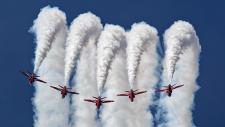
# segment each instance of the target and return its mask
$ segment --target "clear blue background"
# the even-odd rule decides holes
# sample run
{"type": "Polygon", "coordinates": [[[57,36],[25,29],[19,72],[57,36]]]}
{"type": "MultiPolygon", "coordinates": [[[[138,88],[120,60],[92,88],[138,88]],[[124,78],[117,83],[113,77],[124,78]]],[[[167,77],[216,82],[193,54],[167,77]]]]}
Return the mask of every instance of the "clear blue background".
{"type": "Polygon", "coordinates": [[[34,88],[27,85],[23,76],[19,74],[18,69],[33,69],[32,60],[34,57],[34,50],[35,46],[34,42],[34,36],[28,32],[41,8],[48,5],[57,6],[66,13],[69,25],[71,22],[78,14],[90,11],[100,17],[103,23],[109,23],[118,24],[128,29],[134,22],[145,21],[158,29],[161,41],[163,32],[175,21],[180,19],[188,21],[194,26],[200,39],[202,49],[200,65],[200,75],[198,82],[201,88],[197,93],[195,98],[194,123],[199,127],[225,127],[225,57],[225,43],[223,38],[225,37],[225,0],[200,0],[128,0],[1,0],[0,5],[0,79],[1,83],[0,102],[0,127],[31,127],[33,124],[33,115],[31,98],[33,97],[34,88]]]}

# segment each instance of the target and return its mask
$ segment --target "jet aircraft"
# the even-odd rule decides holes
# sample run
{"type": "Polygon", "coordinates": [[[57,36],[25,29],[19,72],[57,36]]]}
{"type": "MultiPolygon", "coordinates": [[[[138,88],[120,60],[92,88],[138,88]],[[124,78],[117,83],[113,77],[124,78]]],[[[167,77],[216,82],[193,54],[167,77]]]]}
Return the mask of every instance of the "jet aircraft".
{"type": "Polygon", "coordinates": [[[50,86],[50,87],[57,90],[61,92],[62,98],[66,98],[64,97],[68,94],[66,93],[75,94],[79,94],[79,93],[71,91],[68,90],[73,88],[68,88],[65,86],[57,85],[60,87],[50,86]]]}
{"type": "Polygon", "coordinates": [[[35,74],[28,71],[21,71],[23,70],[19,71],[28,78],[27,79],[30,86],[31,85],[34,83],[32,82],[39,81],[37,82],[48,83],[36,77],[41,77],[39,76],[38,76],[35,74]]]}
{"type": "Polygon", "coordinates": [[[110,103],[115,101],[111,100],[103,100],[107,97],[102,97],[98,96],[100,97],[92,97],[95,99],[84,99],[84,101],[91,102],[91,103],[95,103],[95,104],[98,110],[99,108],[100,110],[100,106],[101,107],[103,103],[110,103]]]}
{"type": "Polygon", "coordinates": [[[142,91],[138,92],[138,88],[137,90],[130,89],[129,91],[125,91],[125,93],[119,94],[116,95],[119,96],[128,96],[131,102],[133,102],[136,95],[145,93],[148,91],[142,91]]]}
{"type": "Polygon", "coordinates": [[[171,97],[173,90],[183,86],[185,85],[178,85],[178,87],[175,83],[174,85],[169,84],[168,86],[162,86],[165,88],[161,89],[155,91],[158,92],[163,92],[167,93],[168,96],[171,97]]]}

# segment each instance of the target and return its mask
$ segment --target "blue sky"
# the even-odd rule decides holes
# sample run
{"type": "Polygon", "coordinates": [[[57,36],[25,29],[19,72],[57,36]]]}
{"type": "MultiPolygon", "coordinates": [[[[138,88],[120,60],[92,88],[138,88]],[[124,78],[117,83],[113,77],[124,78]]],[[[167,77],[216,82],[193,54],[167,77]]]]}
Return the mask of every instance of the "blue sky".
{"type": "Polygon", "coordinates": [[[1,81],[0,104],[0,119],[2,127],[31,127],[33,124],[32,98],[33,96],[34,88],[27,85],[23,77],[19,74],[18,70],[25,68],[31,70],[33,69],[32,60],[34,57],[34,50],[35,46],[34,41],[34,36],[28,32],[41,8],[48,5],[57,6],[67,14],[68,25],[78,14],[90,11],[100,17],[103,23],[108,23],[117,24],[129,29],[134,22],[145,21],[158,29],[161,41],[164,30],[168,28],[173,22],[180,19],[188,21],[194,26],[199,37],[202,48],[202,52],[200,58],[200,75],[198,79],[198,82],[201,88],[197,93],[195,98],[194,123],[199,127],[221,127],[225,126],[225,103],[224,99],[225,95],[224,88],[225,90],[225,56],[225,43],[223,39],[225,32],[225,0],[216,0],[212,2],[208,1],[186,0],[137,0],[136,1],[127,0],[47,0],[2,0],[0,4],[0,67],[1,71],[0,76],[1,81]]]}

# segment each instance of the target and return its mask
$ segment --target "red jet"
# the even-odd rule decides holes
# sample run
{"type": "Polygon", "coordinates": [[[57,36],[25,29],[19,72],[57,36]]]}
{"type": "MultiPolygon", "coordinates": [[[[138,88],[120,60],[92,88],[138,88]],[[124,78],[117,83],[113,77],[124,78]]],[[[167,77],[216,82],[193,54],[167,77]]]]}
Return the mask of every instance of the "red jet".
{"type": "Polygon", "coordinates": [[[148,91],[143,91],[137,92],[138,90],[139,89],[135,90],[131,89],[130,91],[125,91],[126,93],[121,94],[117,94],[117,96],[128,96],[131,102],[133,102],[135,97],[135,95],[142,94],[142,93],[146,93],[148,91]]]}
{"type": "Polygon", "coordinates": [[[37,77],[41,77],[39,76],[38,76],[35,74],[28,71],[20,71],[22,74],[26,76],[30,86],[31,85],[32,85],[34,81],[42,82],[43,83],[48,83],[44,81],[37,78],[37,77]]]}
{"type": "Polygon", "coordinates": [[[73,88],[68,88],[65,86],[58,85],[60,88],[52,86],[49,86],[52,88],[57,90],[61,92],[62,98],[66,98],[64,97],[68,94],[66,93],[76,94],[80,94],[76,92],[73,92],[68,90],[73,88]]]}
{"type": "Polygon", "coordinates": [[[166,88],[162,89],[156,90],[156,92],[166,92],[169,97],[171,96],[174,89],[184,86],[185,85],[180,85],[176,86],[176,84],[172,85],[170,84],[167,86],[162,86],[166,88]]]}
{"type": "Polygon", "coordinates": [[[84,101],[91,102],[96,104],[97,109],[101,109],[100,108],[103,103],[110,103],[115,101],[111,100],[103,100],[107,97],[102,97],[98,96],[100,97],[92,97],[96,99],[93,100],[89,99],[84,99],[84,101]]]}

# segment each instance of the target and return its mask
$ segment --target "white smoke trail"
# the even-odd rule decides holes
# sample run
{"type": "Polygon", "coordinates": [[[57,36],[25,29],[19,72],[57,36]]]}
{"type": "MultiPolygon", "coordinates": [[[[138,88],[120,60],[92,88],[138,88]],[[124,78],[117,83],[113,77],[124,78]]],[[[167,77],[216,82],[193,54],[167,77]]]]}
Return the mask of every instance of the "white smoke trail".
{"type": "MultiPolygon", "coordinates": [[[[180,56],[188,45],[190,45],[190,42],[188,41],[187,40],[191,38],[193,34],[193,31],[190,30],[190,28],[187,28],[182,26],[183,24],[179,22],[175,25],[177,26],[176,30],[170,30],[166,31],[164,36],[165,40],[165,48],[167,48],[166,55],[165,60],[166,58],[166,67],[169,80],[172,81],[172,80],[175,70],[177,62],[180,58],[180,56]],[[175,33],[178,31],[182,31],[182,33],[175,33]],[[172,45],[170,44],[171,42],[173,43],[172,45]],[[170,45],[167,44],[169,43],[170,45]],[[180,26],[182,27],[179,27],[180,26]]],[[[189,27],[191,26],[186,26],[189,27]]]]}
{"type": "Polygon", "coordinates": [[[157,62],[158,56],[156,50],[157,43],[159,40],[156,29],[143,22],[132,25],[132,30],[128,33],[127,38],[128,48],[127,46],[128,68],[128,76],[135,90],[136,89],[142,90],[146,90],[149,92],[139,95],[137,95],[135,99],[135,103],[132,103],[132,110],[134,111],[133,116],[134,114],[135,118],[131,127],[142,127],[153,126],[152,122],[153,122],[152,116],[149,110],[149,106],[153,104],[153,100],[154,88],[158,80],[157,76],[155,74],[156,68],[158,64],[158,60],[157,62]],[[136,82],[135,80],[134,82],[135,78],[136,76],[136,82]]]}
{"type": "MultiPolygon", "coordinates": [[[[41,51],[43,45],[49,45],[49,41],[42,41],[46,39],[44,30],[48,30],[48,26],[52,30],[58,29],[54,36],[51,36],[52,40],[51,39],[52,44],[51,48],[46,56],[43,61],[38,71],[38,75],[40,75],[42,79],[46,81],[51,84],[62,84],[64,77],[64,48],[66,40],[66,36],[67,31],[66,20],[65,14],[57,8],[44,7],[46,8],[42,9],[38,17],[34,23],[35,33],[38,38],[37,41],[37,47],[36,52],[41,51]],[[53,22],[57,22],[57,26],[48,25],[54,23],[53,22]],[[43,32],[38,31],[42,30],[43,32]],[[41,24],[43,25],[36,25],[41,24]]],[[[35,85],[36,91],[33,100],[34,110],[35,114],[34,119],[34,127],[49,127],[47,126],[56,127],[68,127],[69,109],[69,103],[68,98],[62,99],[60,94],[46,85],[42,83],[37,82],[35,85]]],[[[40,55],[37,53],[36,59],[39,59],[40,55]]],[[[37,62],[35,66],[40,65],[37,62]]]]}
{"type": "Polygon", "coordinates": [[[163,77],[164,85],[168,85],[170,82],[170,72],[174,72],[169,69],[175,69],[174,77],[173,82],[179,84],[184,84],[184,86],[174,91],[170,98],[166,96],[161,97],[160,104],[167,113],[166,115],[166,122],[159,125],[160,126],[165,126],[172,127],[170,126],[181,127],[189,127],[194,126],[192,119],[192,112],[194,96],[195,92],[198,87],[196,81],[199,71],[198,67],[199,65],[199,56],[201,49],[198,38],[194,29],[190,23],[183,21],[177,21],[166,31],[164,37],[164,41],[166,48],[166,54],[164,64],[165,69],[163,73],[163,77]]]}
{"type": "MultiPolygon", "coordinates": [[[[157,36],[157,32],[155,28],[150,28],[150,26],[149,26],[143,22],[142,23],[136,24],[135,23],[132,27],[132,29],[128,34],[127,39],[129,43],[128,42],[127,52],[128,56],[127,54],[128,74],[130,87],[133,88],[134,82],[135,84],[135,80],[137,73],[138,68],[141,58],[140,60],[143,51],[145,47],[145,43],[149,43],[150,40],[156,41],[158,39],[157,36]]],[[[155,41],[154,43],[156,43],[155,41]]]]}
{"type": "Polygon", "coordinates": [[[130,105],[130,103],[127,97],[118,97],[115,95],[129,89],[128,76],[127,77],[126,62],[126,43],[125,32],[123,28],[119,28],[118,26],[111,26],[112,28],[115,27],[114,29],[119,29],[117,30],[121,32],[116,32],[121,34],[118,43],[120,43],[116,53],[115,54],[114,59],[111,64],[111,65],[105,85],[106,92],[104,95],[108,98],[106,99],[114,100],[115,102],[108,104],[104,104],[102,111],[101,117],[103,126],[106,127],[132,127],[132,121],[135,121],[135,116],[133,115],[133,111],[129,105],[130,105]]]}
{"type": "Polygon", "coordinates": [[[96,47],[95,42],[96,44],[97,40],[90,40],[87,44],[87,46],[83,47],[83,49],[81,53],[80,60],[78,61],[77,70],[76,79],[73,84],[76,84],[75,89],[80,92],[79,96],[73,96],[72,100],[73,100],[72,104],[73,110],[73,118],[72,120],[74,123],[73,127],[100,127],[97,125],[99,125],[97,121],[95,120],[96,114],[96,108],[94,104],[86,102],[84,102],[84,99],[91,98],[98,95],[97,89],[96,78],[96,47]]]}
{"type": "Polygon", "coordinates": [[[98,42],[97,49],[97,83],[99,95],[101,95],[103,89],[105,85],[106,80],[108,75],[108,71],[114,58],[115,54],[120,47],[120,42],[123,41],[124,37],[123,33],[124,31],[119,26],[106,24],[104,28],[104,30],[101,34],[98,42]]]}
{"type": "Polygon", "coordinates": [[[55,36],[61,26],[65,24],[65,14],[60,11],[58,11],[58,8],[51,8],[48,6],[44,8],[43,8],[39,14],[38,17],[34,22],[34,24],[32,28],[31,27],[31,32],[34,32],[36,35],[36,41],[37,45],[35,53],[34,68],[34,73],[36,73],[41,65],[48,52],[50,49],[55,36]]]}
{"type": "MultiPolygon", "coordinates": [[[[69,56],[73,56],[73,58],[77,57],[78,53],[80,54],[79,59],[77,63],[77,67],[76,76],[73,77],[72,84],[74,88],[75,86],[76,91],[80,92],[79,96],[72,96],[72,111],[71,111],[73,116],[72,119],[72,123],[71,123],[73,127],[99,127],[99,123],[95,120],[96,112],[96,108],[94,104],[85,102],[84,101],[85,98],[89,98],[93,96],[97,96],[98,94],[97,90],[96,71],[96,50],[97,41],[100,35],[103,28],[99,18],[94,15],[90,13],[86,13],[81,15],[76,19],[75,19],[73,24],[71,27],[71,34],[70,32],[71,37],[69,38],[74,38],[74,40],[72,39],[67,39],[69,40],[67,49],[67,53],[69,56]],[[80,47],[75,48],[76,52],[75,50],[74,52],[72,47],[76,47],[78,44],[83,46],[81,51],[80,47]],[[79,38],[78,40],[75,38],[79,38]]],[[[75,61],[71,61],[76,59],[67,59],[69,61],[66,61],[68,65],[67,67],[74,67],[75,61]]],[[[73,69],[75,68],[67,68],[67,73],[69,69],[73,69]]],[[[69,72],[71,73],[72,70],[69,72]]],[[[70,74],[66,75],[69,76],[70,74]]]]}
{"type": "Polygon", "coordinates": [[[70,31],[68,35],[66,47],[65,69],[65,84],[68,84],[70,78],[76,64],[76,62],[78,59],[83,46],[87,44],[85,43],[88,42],[88,39],[96,40],[96,38],[100,35],[98,35],[100,32],[102,28],[102,26],[100,22],[100,19],[93,14],[89,12],[90,13],[85,13],[80,15],[73,21],[71,26],[70,27],[70,31]]]}

